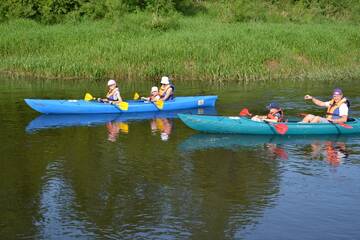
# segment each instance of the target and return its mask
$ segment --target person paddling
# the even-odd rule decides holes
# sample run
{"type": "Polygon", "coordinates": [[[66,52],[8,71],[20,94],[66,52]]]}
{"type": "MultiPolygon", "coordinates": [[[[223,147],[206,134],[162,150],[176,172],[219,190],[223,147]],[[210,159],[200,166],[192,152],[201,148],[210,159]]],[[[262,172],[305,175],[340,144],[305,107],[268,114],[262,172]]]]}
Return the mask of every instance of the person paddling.
{"type": "Polygon", "coordinates": [[[161,86],[159,92],[159,93],[161,100],[165,101],[174,99],[174,94],[175,86],[172,84],[170,84],[170,81],[168,77],[167,76],[163,76],[161,79],[161,86]]]}
{"type": "Polygon", "coordinates": [[[343,95],[343,91],[339,88],[337,88],[333,90],[333,93],[332,98],[330,101],[324,102],[314,97],[309,95],[305,95],[304,98],[306,100],[312,100],[312,102],[318,106],[323,107],[327,107],[326,117],[324,118],[325,117],[316,116],[311,114],[307,114],[302,121],[304,123],[327,123],[331,122],[336,123],[343,123],[347,122],[350,103],[349,102],[343,95]]]}
{"type": "Polygon", "coordinates": [[[112,80],[109,80],[107,84],[109,89],[106,95],[106,98],[100,99],[102,98],[98,98],[98,101],[102,102],[117,103],[122,102],[122,100],[119,89],[118,88],[115,80],[111,79],[112,80]]]}
{"type": "Polygon", "coordinates": [[[274,122],[283,122],[284,117],[284,113],[279,104],[275,102],[272,102],[266,107],[269,111],[270,112],[266,115],[262,116],[256,115],[254,117],[250,118],[255,121],[259,121],[274,122]]]}
{"type": "Polygon", "coordinates": [[[151,92],[149,97],[141,97],[141,100],[155,102],[159,100],[160,100],[160,96],[159,94],[158,87],[154,86],[151,88],[151,92]]]}

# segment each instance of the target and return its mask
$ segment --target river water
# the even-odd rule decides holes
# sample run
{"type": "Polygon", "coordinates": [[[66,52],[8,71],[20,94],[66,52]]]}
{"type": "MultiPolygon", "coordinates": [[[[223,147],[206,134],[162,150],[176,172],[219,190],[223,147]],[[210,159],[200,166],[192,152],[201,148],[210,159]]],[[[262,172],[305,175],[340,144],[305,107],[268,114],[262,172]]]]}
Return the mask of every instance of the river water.
{"type": "MultiPolygon", "coordinates": [[[[97,96],[104,94],[106,82],[90,83],[86,81],[52,80],[13,80],[2,77],[0,81],[0,150],[0,233],[1,239],[218,239],[358,239],[360,235],[360,136],[329,136],[293,137],[289,138],[201,134],[188,128],[173,114],[142,116],[107,115],[97,116],[42,116],[25,105],[23,98],[49,98],[74,99],[83,98],[85,91],[97,96]]],[[[309,112],[320,114],[324,111],[303,100],[303,95],[308,93],[326,100],[334,87],[342,87],[347,97],[352,101],[352,116],[360,116],[360,88],[355,81],[318,83],[314,82],[300,83],[283,81],[271,84],[210,86],[198,83],[177,83],[177,95],[217,94],[220,98],[215,109],[194,109],[191,113],[229,115],[236,115],[245,106],[255,113],[265,113],[265,104],[277,100],[286,110],[287,115],[295,118],[298,112],[309,112]]],[[[122,83],[121,87],[122,95],[128,98],[136,91],[144,94],[152,84],[122,83]]]]}

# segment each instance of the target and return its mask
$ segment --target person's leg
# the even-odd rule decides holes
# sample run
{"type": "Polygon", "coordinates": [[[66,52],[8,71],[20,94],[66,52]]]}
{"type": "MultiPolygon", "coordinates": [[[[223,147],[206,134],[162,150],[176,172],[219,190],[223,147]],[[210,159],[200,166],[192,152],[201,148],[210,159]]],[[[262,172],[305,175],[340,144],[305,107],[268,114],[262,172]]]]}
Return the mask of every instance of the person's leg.
{"type": "Polygon", "coordinates": [[[322,118],[318,116],[314,116],[314,118],[309,122],[314,123],[320,123],[321,119],[322,118]]]}
{"type": "Polygon", "coordinates": [[[307,114],[309,115],[306,115],[302,121],[302,122],[306,123],[310,123],[315,117],[315,116],[311,114],[307,114]]]}

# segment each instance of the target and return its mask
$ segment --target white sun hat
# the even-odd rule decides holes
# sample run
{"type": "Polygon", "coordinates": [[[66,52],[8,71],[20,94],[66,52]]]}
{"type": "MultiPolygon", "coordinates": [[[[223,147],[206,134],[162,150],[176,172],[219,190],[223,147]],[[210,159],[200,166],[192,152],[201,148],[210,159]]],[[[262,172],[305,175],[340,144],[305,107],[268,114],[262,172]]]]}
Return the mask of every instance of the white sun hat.
{"type": "Polygon", "coordinates": [[[110,79],[107,84],[108,86],[115,85],[116,85],[116,81],[112,79],[110,79]]]}
{"type": "Polygon", "coordinates": [[[163,76],[161,79],[161,84],[169,84],[170,82],[169,83],[169,78],[167,76],[163,76]]]}
{"type": "Polygon", "coordinates": [[[158,87],[154,86],[151,88],[151,93],[154,92],[158,92],[158,87]]]}

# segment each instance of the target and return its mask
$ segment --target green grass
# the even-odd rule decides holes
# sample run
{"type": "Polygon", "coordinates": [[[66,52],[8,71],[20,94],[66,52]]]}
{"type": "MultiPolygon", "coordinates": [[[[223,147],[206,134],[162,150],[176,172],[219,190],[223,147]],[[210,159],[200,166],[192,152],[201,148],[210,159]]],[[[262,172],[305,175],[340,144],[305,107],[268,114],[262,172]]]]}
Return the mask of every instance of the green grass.
{"type": "Polygon", "coordinates": [[[261,80],[290,78],[299,79],[313,78],[326,80],[330,78],[360,77],[360,33],[358,26],[347,23],[332,24],[328,23],[319,24],[269,23],[226,23],[204,15],[193,17],[178,17],[166,23],[167,31],[157,30],[147,27],[152,18],[142,13],[128,15],[116,21],[105,20],[84,22],[76,24],[43,25],[29,20],[14,20],[0,24],[0,72],[16,76],[21,75],[48,78],[77,78],[95,79],[112,78],[130,80],[142,80],[157,79],[162,75],[168,75],[177,80],[202,80],[212,82],[222,82],[229,81],[248,82],[261,80]]]}

